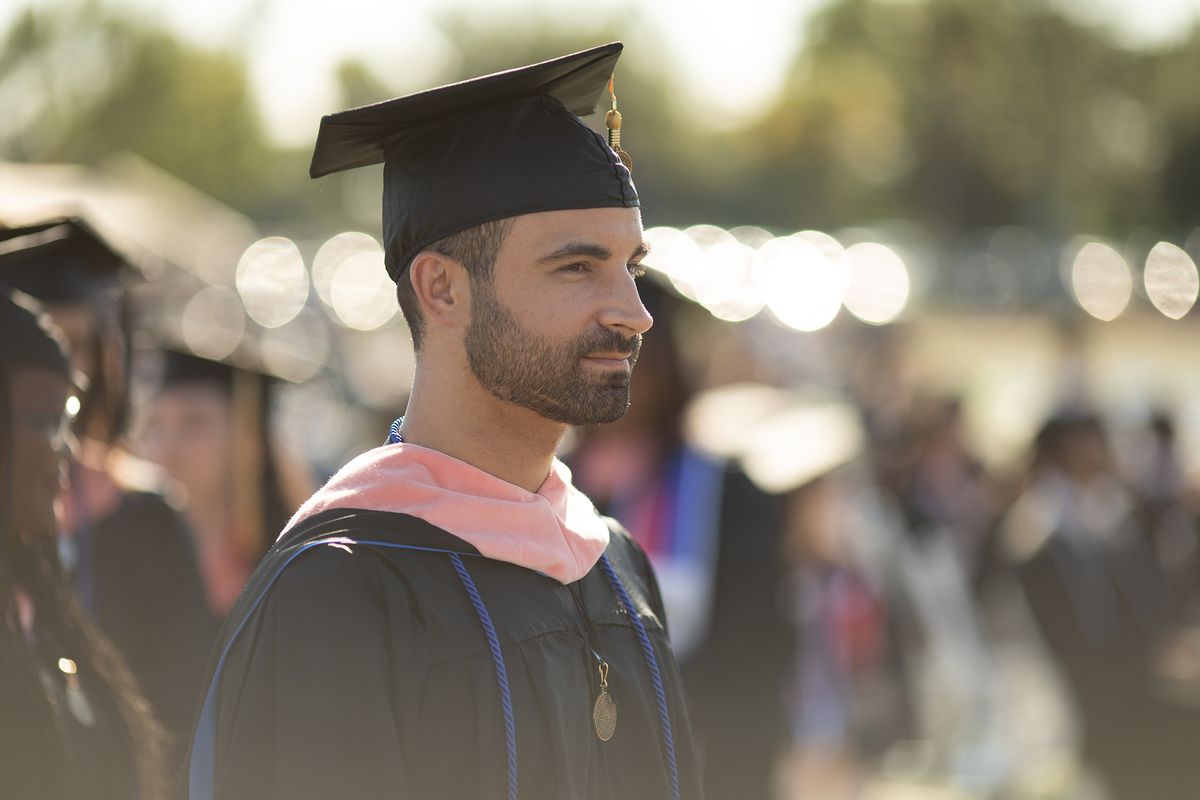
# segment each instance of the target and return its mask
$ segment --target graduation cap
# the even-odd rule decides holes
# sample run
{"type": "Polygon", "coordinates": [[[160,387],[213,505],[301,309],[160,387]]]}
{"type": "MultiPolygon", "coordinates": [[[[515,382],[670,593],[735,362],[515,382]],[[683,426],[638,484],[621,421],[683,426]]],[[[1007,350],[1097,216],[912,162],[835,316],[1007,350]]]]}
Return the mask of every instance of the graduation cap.
{"type": "Polygon", "coordinates": [[[94,229],[80,218],[58,218],[23,227],[0,229],[0,280],[48,304],[84,302],[117,284],[121,271],[127,267],[127,260],[109,245],[94,229]]]}
{"type": "Polygon", "coordinates": [[[257,559],[280,530],[309,487],[300,492],[285,483],[291,475],[281,468],[276,450],[272,444],[272,391],[278,379],[264,370],[250,367],[243,361],[235,362],[230,358],[221,360],[204,357],[171,344],[162,349],[140,354],[154,360],[158,378],[158,392],[189,391],[195,388],[212,388],[228,399],[230,416],[230,462],[226,465],[230,478],[230,512],[234,521],[233,534],[239,553],[257,559]]]}
{"type": "Polygon", "coordinates": [[[395,281],[419,251],[447,236],[481,224],[523,214],[554,210],[638,206],[638,197],[630,176],[628,156],[620,150],[620,119],[610,79],[624,45],[616,42],[540,63],[481,77],[326,116],[322,118],[310,170],[312,178],[363,166],[384,163],[383,222],[386,270],[395,281]],[[606,87],[612,97],[608,139],[582,123],[579,117],[593,113],[606,87]]]}

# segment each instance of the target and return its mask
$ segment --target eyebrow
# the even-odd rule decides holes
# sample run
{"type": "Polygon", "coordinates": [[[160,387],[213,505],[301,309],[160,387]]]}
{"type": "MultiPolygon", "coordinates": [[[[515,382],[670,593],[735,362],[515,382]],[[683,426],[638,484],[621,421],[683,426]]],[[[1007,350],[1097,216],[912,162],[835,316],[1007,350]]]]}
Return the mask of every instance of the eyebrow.
{"type": "MultiPolygon", "coordinates": [[[[538,259],[539,263],[551,262],[570,257],[583,256],[591,257],[600,260],[607,260],[612,258],[613,254],[611,250],[599,244],[585,241],[577,241],[569,243],[538,259]]],[[[628,260],[633,261],[645,257],[651,249],[647,243],[642,242],[635,249],[628,260]]]]}

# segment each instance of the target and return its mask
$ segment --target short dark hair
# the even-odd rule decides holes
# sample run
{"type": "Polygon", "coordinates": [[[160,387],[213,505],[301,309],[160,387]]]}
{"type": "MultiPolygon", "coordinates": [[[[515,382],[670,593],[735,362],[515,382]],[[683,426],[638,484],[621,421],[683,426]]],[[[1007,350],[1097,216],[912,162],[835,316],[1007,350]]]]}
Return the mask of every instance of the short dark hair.
{"type": "MultiPolygon", "coordinates": [[[[499,250],[512,225],[512,219],[502,219],[486,223],[452,234],[433,243],[424,249],[437,252],[462,264],[474,285],[490,281],[499,250]]],[[[423,340],[423,318],[407,269],[405,269],[397,282],[397,299],[411,333],[415,350],[420,351],[423,340]]]]}

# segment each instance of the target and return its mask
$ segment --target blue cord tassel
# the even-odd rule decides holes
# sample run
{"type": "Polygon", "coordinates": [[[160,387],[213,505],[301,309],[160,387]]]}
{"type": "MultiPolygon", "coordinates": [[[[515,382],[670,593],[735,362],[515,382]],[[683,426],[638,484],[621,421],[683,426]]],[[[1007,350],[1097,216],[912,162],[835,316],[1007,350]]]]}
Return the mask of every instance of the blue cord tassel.
{"type": "Polygon", "coordinates": [[[504,717],[507,756],[508,796],[509,800],[517,800],[518,772],[515,726],[512,702],[504,658],[498,640],[497,634],[486,607],[460,556],[454,552],[450,554],[454,568],[469,596],[487,636],[499,686],[504,717]]]}
{"type": "Polygon", "coordinates": [[[606,555],[601,555],[600,562],[609,581],[635,627],[645,660],[650,672],[657,703],[668,765],[672,800],[680,800],[680,793],[676,757],[671,724],[664,686],[652,643],[640,618],[630,596],[606,555]]]}

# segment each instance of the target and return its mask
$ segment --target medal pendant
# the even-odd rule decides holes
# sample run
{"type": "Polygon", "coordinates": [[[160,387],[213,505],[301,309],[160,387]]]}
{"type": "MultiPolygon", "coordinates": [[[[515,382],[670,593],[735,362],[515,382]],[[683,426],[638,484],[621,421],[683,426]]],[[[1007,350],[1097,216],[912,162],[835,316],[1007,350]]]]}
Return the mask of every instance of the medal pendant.
{"type": "Polygon", "coordinates": [[[617,708],[615,702],[607,691],[608,664],[603,662],[600,665],[600,685],[601,691],[595,702],[592,714],[594,727],[596,734],[601,741],[609,741],[614,735],[617,722],[617,708]]]}
{"type": "Polygon", "coordinates": [[[601,741],[609,741],[615,733],[617,718],[617,710],[616,705],[611,696],[606,691],[602,691],[594,704],[593,713],[593,722],[596,734],[601,741]]]}

